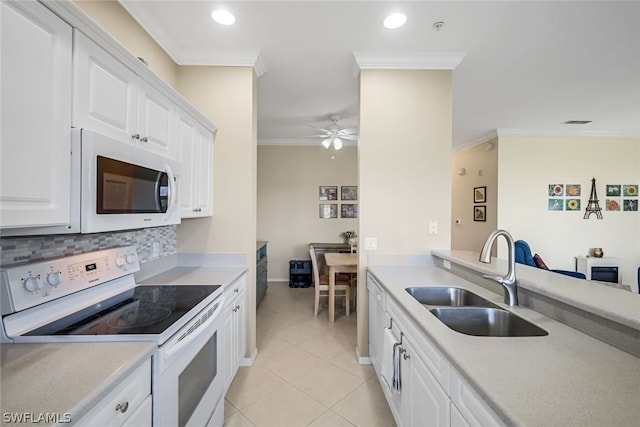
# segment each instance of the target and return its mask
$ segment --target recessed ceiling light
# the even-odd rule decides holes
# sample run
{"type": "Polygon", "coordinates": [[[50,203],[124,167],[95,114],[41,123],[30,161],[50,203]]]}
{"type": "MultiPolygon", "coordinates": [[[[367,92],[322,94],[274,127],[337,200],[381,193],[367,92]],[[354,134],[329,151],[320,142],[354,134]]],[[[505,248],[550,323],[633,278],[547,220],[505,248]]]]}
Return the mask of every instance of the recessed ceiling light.
{"type": "Polygon", "coordinates": [[[212,19],[219,24],[227,26],[235,24],[235,17],[232,13],[227,10],[223,9],[216,9],[211,14],[212,19]]]}
{"type": "Polygon", "coordinates": [[[406,23],[407,19],[406,15],[399,13],[393,13],[386,17],[383,23],[386,28],[391,29],[396,29],[402,26],[406,23]]]}

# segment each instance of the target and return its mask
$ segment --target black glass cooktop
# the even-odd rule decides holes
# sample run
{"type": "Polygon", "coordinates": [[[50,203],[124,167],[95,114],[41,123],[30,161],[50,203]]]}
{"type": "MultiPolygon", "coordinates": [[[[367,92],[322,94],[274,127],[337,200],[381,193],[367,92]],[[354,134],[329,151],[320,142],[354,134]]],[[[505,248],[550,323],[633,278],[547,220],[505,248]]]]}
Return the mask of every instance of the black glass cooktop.
{"type": "Polygon", "coordinates": [[[123,335],[128,334],[155,335],[163,332],[201,302],[218,290],[221,285],[184,285],[172,286],[166,285],[158,286],[148,285],[137,287],[127,292],[41,327],[24,335],[30,336],[69,335],[123,335]]]}

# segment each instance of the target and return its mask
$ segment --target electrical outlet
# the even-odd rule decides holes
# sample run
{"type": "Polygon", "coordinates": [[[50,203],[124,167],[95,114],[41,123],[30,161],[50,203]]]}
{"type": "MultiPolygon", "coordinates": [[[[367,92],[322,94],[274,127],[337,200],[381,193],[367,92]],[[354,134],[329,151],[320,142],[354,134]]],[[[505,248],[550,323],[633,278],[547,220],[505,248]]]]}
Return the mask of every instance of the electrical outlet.
{"type": "Polygon", "coordinates": [[[429,234],[437,234],[438,232],[438,221],[434,220],[429,220],[429,234]]]}
{"type": "Polygon", "coordinates": [[[368,237],[364,239],[365,241],[365,250],[377,250],[377,238],[372,238],[368,237]]]}
{"type": "Polygon", "coordinates": [[[443,260],[443,267],[446,269],[451,270],[451,264],[449,260],[443,260]]]}

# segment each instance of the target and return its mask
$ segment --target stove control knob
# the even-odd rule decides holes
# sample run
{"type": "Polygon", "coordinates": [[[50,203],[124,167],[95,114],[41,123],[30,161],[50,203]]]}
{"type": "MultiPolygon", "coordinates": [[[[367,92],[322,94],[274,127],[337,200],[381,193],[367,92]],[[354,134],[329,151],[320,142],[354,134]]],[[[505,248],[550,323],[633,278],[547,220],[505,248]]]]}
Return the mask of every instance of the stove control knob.
{"type": "Polygon", "coordinates": [[[126,261],[128,264],[132,264],[136,261],[136,257],[135,254],[131,253],[126,256],[126,261]]]}
{"type": "Polygon", "coordinates": [[[29,292],[34,293],[40,290],[41,286],[39,282],[37,277],[28,277],[30,278],[26,278],[23,282],[23,286],[25,290],[29,292]]]}
{"type": "Polygon", "coordinates": [[[115,263],[117,267],[122,268],[125,266],[126,260],[124,256],[120,256],[120,255],[115,258],[115,263]]]}
{"type": "Polygon", "coordinates": [[[61,282],[61,273],[57,271],[56,271],[49,273],[47,276],[47,282],[50,286],[55,287],[57,287],[61,282]]]}

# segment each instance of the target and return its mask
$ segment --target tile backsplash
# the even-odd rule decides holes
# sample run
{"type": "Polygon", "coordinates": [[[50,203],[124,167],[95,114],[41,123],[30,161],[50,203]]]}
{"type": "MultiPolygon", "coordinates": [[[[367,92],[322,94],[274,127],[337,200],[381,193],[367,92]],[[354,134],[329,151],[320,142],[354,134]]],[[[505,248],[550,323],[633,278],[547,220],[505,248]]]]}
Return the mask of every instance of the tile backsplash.
{"type": "Polygon", "coordinates": [[[4,267],[25,262],[54,258],[120,246],[135,245],[141,263],[177,253],[177,226],[172,226],[149,228],[106,233],[54,235],[19,237],[0,237],[0,265],[4,267]],[[153,245],[157,242],[160,250],[157,256],[153,256],[153,245]]]}

